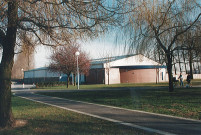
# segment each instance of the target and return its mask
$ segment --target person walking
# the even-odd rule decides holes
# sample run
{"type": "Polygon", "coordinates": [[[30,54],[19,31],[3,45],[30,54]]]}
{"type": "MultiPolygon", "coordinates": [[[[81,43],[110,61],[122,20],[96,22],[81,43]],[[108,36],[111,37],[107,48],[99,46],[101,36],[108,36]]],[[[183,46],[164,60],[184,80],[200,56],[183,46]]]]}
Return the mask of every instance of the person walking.
{"type": "Polygon", "coordinates": [[[186,79],[187,83],[186,87],[189,88],[187,87],[192,87],[191,84],[191,75],[189,73],[187,76],[187,81],[186,79]]]}
{"type": "Polygon", "coordinates": [[[180,80],[180,86],[183,87],[183,77],[181,72],[180,75],[178,79],[180,80]]]}

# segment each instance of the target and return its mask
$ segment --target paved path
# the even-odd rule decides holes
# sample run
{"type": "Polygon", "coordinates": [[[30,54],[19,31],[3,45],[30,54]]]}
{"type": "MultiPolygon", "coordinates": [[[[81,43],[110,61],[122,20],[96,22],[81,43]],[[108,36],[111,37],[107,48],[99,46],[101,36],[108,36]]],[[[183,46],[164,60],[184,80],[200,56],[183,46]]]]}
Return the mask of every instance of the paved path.
{"type": "Polygon", "coordinates": [[[119,108],[111,107],[100,105],[93,104],[76,101],[57,98],[44,96],[40,95],[37,95],[30,92],[16,92],[16,95],[19,96],[35,101],[58,107],[76,112],[95,117],[125,125],[145,130],[146,131],[161,134],[167,135],[168,134],[191,135],[201,135],[201,121],[179,118],[168,116],[149,113],[138,111],[128,110],[119,108]]]}

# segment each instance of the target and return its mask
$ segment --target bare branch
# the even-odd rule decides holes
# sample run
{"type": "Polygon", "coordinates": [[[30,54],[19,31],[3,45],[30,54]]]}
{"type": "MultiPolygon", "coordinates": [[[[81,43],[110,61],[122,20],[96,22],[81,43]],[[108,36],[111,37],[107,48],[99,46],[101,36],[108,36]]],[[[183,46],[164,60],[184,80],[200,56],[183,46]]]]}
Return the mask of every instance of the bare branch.
{"type": "Polygon", "coordinates": [[[170,44],[168,48],[169,49],[170,49],[177,39],[178,37],[179,36],[186,32],[193,26],[194,26],[194,25],[199,19],[201,15],[201,12],[194,21],[186,28],[182,31],[176,34],[170,44]]]}

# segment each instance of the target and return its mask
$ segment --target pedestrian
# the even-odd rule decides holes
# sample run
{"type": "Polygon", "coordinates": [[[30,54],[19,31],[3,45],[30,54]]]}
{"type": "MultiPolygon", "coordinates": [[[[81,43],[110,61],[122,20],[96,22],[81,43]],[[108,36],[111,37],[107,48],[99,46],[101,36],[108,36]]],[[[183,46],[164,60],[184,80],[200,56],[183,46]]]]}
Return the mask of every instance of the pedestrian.
{"type": "Polygon", "coordinates": [[[187,81],[186,79],[187,83],[186,87],[192,87],[191,84],[191,75],[189,73],[187,76],[187,81]]]}
{"type": "Polygon", "coordinates": [[[183,87],[183,77],[181,72],[180,75],[178,79],[180,80],[180,86],[183,87]]]}

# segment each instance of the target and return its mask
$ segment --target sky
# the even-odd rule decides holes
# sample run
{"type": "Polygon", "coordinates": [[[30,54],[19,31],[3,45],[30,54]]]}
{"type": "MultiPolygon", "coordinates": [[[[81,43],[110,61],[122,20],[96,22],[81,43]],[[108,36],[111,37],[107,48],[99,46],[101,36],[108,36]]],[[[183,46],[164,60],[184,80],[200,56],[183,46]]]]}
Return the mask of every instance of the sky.
{"type": "MultiPolygon", "coordinates": [[[[123,50],[124,45],[117,45],[115,42],[115,38],[114,34],[108,34],[110,33],[106,34],[106,35],[93,40],[87,41],[79,41],[79,42],[81,45],[81,49],[85,51],[85,52],[89,54],[90,59],[102,58],[108,56],[106,55],[113,56],[123,55],[127,53],[123,50]]],[[[52,50],[50,47],[44,46],[39,46],[36,48],[35,57],[35,68],[38,68],[48,66],[49,64],[50,59],[49,58],[51,54],[52,50]]]]}
{"type": "MultiPolygon", "coordinates": [[[[107,57],[108,55],[111,56],[117,56],[126,54],[125,50],[124,52],[124,46],[122,42],[122,45],[120,45],[115,42],[115,34],[113,31],[112,33],[108,33],[96,39],[87,41],[79,41],[82,50],[89,54],[90,59],[93,59],[107,57]]],[[[52,50],[50,47],[44,46],[40,45],[42,46],[37,46],[35,52],[34,56],[35,62],[35,68],[37,68],[44,67],[49,65],[50,60],[49,58],[52,52],[52,50]]],[[[1,60],[1,55],[0,56],[0,62],[1,60]]],[[[0,53],[1,54],[1,51],[0,53]]]]}

